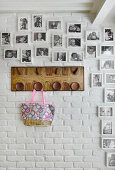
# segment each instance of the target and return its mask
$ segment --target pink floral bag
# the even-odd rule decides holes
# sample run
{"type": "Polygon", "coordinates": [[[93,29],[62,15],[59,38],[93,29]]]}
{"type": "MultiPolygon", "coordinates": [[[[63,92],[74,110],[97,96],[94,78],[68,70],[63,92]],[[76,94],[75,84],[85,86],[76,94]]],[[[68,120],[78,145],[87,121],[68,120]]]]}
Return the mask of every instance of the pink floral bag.
{"type": "Polygon", "coordinates": [[[29,126],[30,125],[37,125],[48,126],[48,125],[50,126],[54,118],[55,108],[54,106],[50,104],[46,104],[45,101],[43,93],[43,88],[41,91],[43,100],[43,104],[37,103],[34,102],[34,97],[36,93],[36,91],[34,88],[33,92],[32,99],[31,103],[22,103],[21,106],[21,110],[22,118],[24,122],[24,124],[29,126]]]}

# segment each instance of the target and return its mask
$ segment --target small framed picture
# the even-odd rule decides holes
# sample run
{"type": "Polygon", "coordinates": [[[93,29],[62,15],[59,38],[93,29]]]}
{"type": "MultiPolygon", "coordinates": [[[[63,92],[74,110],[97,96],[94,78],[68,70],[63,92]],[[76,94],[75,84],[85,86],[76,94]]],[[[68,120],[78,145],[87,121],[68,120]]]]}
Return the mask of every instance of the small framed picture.
{"type": "Polygon", "coordinates": [[[53,34],[52,37],[52,47],[54,48],[58,48],[63,47],[63,35],[61,34],[53,34]]]}
{"type": "Polygon", "coordinates": [[[108,103],[115,103],[115,88],[109,88],[105,89],[105,102],[108,103]]]}
{"type": "Polygon", "coordinates": [[[108,117],[106,118],[111,117],[113,116],[113,107],[111,106],[99,106],[98,109],[98,116],[101,118],[105,118],[108,117]]]}
{"type": "Polygon", "coordinates": [[[100,40],[100,32],[96,30],[90,30],[86,31],[86,41],[93,41],[91,42],[95,41],[93,42],[98,41],[100,40]]]}
{"type": "Polygon", "coordinates": [[[4,58],[7,59],[18,59],[19,53],[20,52],[16,49],[4,49],[4,58]]]}
{"type": "Polygon", "coordinates": [[[62,28],[62,21],[60,20],[48,20],[47,23],[47,29],[52,30],[61,30],[62,28]]]}
{"type": "Polygon", "coordinates": [[[67,47],[70,48],[81,47],[81,38],[72,37],[68,37],[67,40],[67,47]]]}
{"type": "Polygon", "coordinates": [[[83,61],[83,59],[84,53],[81,51],[72,51],[70,52],[69,53],[69,61],[71,62],[75,61],[73,62],[78,61],[83,61]]]}
{"type": "Polygon", "coordinates": [[[113,42],[114,40],[114,30],[111,28],[104,28],[104,42],[113,42]]]}
{"type": "Polygon", "coordinates": [[[81,23],[68,23],[67,26],[67,33],[70,34],[78,34],[82,32],[82,28],[81,23]]]}
{"type": "Polygon", "coordinates": [[[115,152],[110,152],[112,153],[107,153],[107,166],[108,168],[112,168],[115,169],[115,152]]]}
{"type": "Polygon", "coordinates": [[[28,17],[18,17],[18,31],[28,31],[29,29],[29,21],[28,17]]]}
{"type": "Polygon", "coordinates": [[[55,62],[67,62],[67,52],[65,51],[57,51],[59,52],[55,51],[52,53],[52,61],[55,62]]]}
{"type": "Polygon", "coordinates": [[[35,29],[38,30],[42,30],[44,26],[43,17],[42,15],[38,14],[32,14],[32,27],[35,31],[35,29]]]}
{"type": "Polygon", "coordinates": [[[100,60],[100,70],[109,71],[110,70],[114,70],[115,68],[115,63],[113,59],[102,59],[104,60],[100,60]]]}
{"type": "Polygon", "coordinates": [[[95,45],[86,45],[86,58],[88,59],[92,58],[96,58],[97,54],[97,46],[95,45]]]}
{"type": "Polygon", "coordinates": [[[22,49],[21,52],[21,63],[32,63],[32,50],[30,49],[22,49]]]}
{"type": "Polygon", "coordinates": [[[17,34],[15,37],[16,44],[28,44],[29,42],[29,36],[25,34],[26,35],[22,34],[23,35],[17,34]]]}
{"type": "Polygon", "coordinates": [[[33,42],[46,42],[47,40],[46,32],[34,32],[33,35],[33,42]]]}
{"type": "Polygon", "coordinates": [[[113,122],[110,120],[102,120],[101,123],[101,134],[104,135],[113,135],[113,122]]]}
{"type": "Polygon", "coordinates": [[[1,36],[1,45],[4,46],[10,46],[12,42],[12,34],[10,33],[3,33],[2,31],[1,36]]]}
{"type": "Polygon", "coordinates": [[[35,56],[38,57],[48,57],[49,55],[49,48],[45,47],[36,47],[35,50],[35,56]]]}
{"type": "Polygon", "coordinates": [[[100,56],[109,56],[107,57],[112,56],[114,55],[114,46],[112,45],[101,45],[100,48],[100,56]]]}
{"type": "Polygon", "coordinates": [[[105,84],[113,84],[114,86],[115,82],[115,73],[106,73],[105,76],[105,84]]]}
{"type": "Polygon", "coordinates": [[[102,87],[103,83],[103,74],[101,73],[93,73],[91,74],[92,80],[91,82],[92,86],[93,87],[102,87]]]}
{"type": "Polygon", "coordinates": [[[115,149],[115,138],[102,138],[102,149],[115,149]]]}

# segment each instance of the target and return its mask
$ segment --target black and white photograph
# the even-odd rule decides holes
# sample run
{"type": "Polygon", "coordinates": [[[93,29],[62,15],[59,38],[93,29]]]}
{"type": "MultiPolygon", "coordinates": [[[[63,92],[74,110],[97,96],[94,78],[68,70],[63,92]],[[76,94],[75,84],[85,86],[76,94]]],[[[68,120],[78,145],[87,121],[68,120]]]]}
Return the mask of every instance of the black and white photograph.
{"type": "Polygon", "coordinates": [[[7,46],[11,45],[11,35],[12,37],[11,33],[3,33],[2,31],[1,36],[1,45],[3,46],[7,46]]]}
{"type": "Polygon", "coordinates": [[[107,153],[107,167],[110,168],[114,168],[115,170],[115,152],[110,152],[112,153],[107,153]]]}
{"type": "Polygon", "coordinates": [[[113,135],[113,122],[110,120],[102,120],[101,123],[101,134],[104,135],[113,135]]]}
{"type": "Polygon", "coordinates": [[[33,14],[32,17],[32,27],[33,29],[37,29],[41,30],[43,27],[43,16],[38,14],[33,14]]]}
{"type": "Polygon", "coordinates": [[[114,40],[114,32],[112,28],[104,28],[104,41],[107,42],[113,42],[114,40]]]}
{"type": "Polygon", "coordinates": [[[63,35],[61,34],[53,34],[52,37],[52,47],[54,48],[58,48],[63,46],[63,35]]]}
{"type": "Polygon", "coordinates": [[[102,149],[115,149],[115,138],[102,138],[102,149]]]}
{"type": "Polygon", "coordinates": [[[69,34],[73,33],[71,34],[76,33],[81,33],[82,29],[81,31],[81,23],[68,23],[67,26],[67,33],[69,34]]]}
{"type": "Polygon", "coordinates": [[[21,52],[21,63],[32,63],[32,50],[28,49],[22,49],[21,52]]]}
{"type": "Polygon", "coordinates": [[[69,53],[69,61],[71,62],[75,61],[73,62],[78,61],[83,61],[83,59],[84,53],[81,51],[72,51],[70,52],[69,53]]]}
{"type": "Polygon", "coordinates": [[[73,48],[77,47],[81,47],[81,38],[72,37],[68,37],[70,38],[67,38],[67,46],[68,48],[72,48],[75,47],[73,48]]]}
{"type": "Polygon", "coordinates": [[[61,30],[62,26],[62,21],[60,20],[51,20],[47,21],[47,29],[52,30],[61,30]]]}
{"type": "Polygon", "coordinates": [[[106,89],[105,90],[105,102],[108,103],[115,103],[115,89],[113,88],[108,88],[106,89]]]}
{"type": "Polygon", "coordinates": [[[67,62],[67,52],[63,51],[56,52],[56,51],[52,53],[52,61],[55,62],[67,62]]]}
{"type": "Polygon", "coordinates": [[[46,42],[46,32],[34,32],[33,35],[33,41],[36,42],[46,42]]]}
{"type": "Polygon", "coordinates": [[[18,50],[16,49],[4,49],[4,58],[7,59],[18,59],[18,50]]]}
{"type": "Polygon", "coordinates": [[[115,82],[115,73],[106,73],[105,76],[105,84],[113,84],[114,86],[115,82]]]}
{"type": "Polygon", "coordinates": [[[92,30],[90,31],[86,31],[86,41],[93,41],[91,42],[95,41],[99,41],[100,39],[100,33],[101,32],[92,30]]]}
{"type": "Polygon", "coordinates": [[[16,44],[28,44],[29,40],[28,39],[28,35],[16,35],[16,44]]]}
{"type": "Polygon", "coordinates": [[[114,55],[114,46],[113,45],[109,46],[111,45],[104,45],[100,46],[100,56],[109,56],[107,57],[112,56],[114,55]]]}
{"type": "Polygon", "coordinates": [[[86,45],[86,58],[88,59],[90,59],[93,58],[91,59],[96,58],[97,54],[97,46],[95,45],[86,45]]]}
{"type": "Polygon", "coordinates": [[[90,83],[92,83],[92,87],[102,87],[103,83],[103,74],[99,73],[93,73],[91,74],[92,80],[91,78],[92,82],[90,83]]]}
{"type": "Polygon", "coordinates": [[[110,70],[114,70],[115,68],[115,63],[113,59],[102,59],[104,60],[100,60],[100,70],[109,71],[110,70]]]}
{"type": "Polygon", "coordinates": [[[113,107],[111,106],[99,106],[98,109],[98,115],[101,119],[102,117],[104,118],[108,117],[106,118],[110,117],[109,118],[113,116],[113,107]]]}
{"type": "Polygon", "coordinates": [[[49,48],[44,48],[46,47],[42,48],[44,47],[38,47],[40,48],[35,48],[35,52],[36,56],[41,57],[48,57],[49,55],[49,48]]]}
{"type": "Polygon", "coordinates": [[[29,26],[28,23],[29,25],[29,21],[28,17],[18,17],[18,31],[28,31],[29,30],[29,26]]]}

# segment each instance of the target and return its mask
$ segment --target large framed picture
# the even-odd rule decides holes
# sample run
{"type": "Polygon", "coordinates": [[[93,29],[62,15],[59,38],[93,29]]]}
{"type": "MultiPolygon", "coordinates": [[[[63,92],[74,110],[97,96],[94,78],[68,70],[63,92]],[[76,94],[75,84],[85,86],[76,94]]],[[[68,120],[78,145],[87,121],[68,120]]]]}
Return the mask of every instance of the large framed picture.
{"type": "Polygon", "coordinates": [[[91,80],[91,86],[94,87],[102,87],[103,83],[103,74],[101,73],[93,73],[91,74],[92,80],[91,78],[92,82],[91,80]]]}
{"type": "Polygon", "coordinates": [[[99,106],[98,109],[98,116],[101,118],[109,118],[113,117],[113,107],[111,106],[99,106]]]}
{"type": "Polygon", "coordinates": [[[29,29],[29,18],[27,17],[25,17],[21,16],[23,17],[18,17],[18,31],[28,31],[29,29]]]}
{"type": "Polygon", "coordinates": [[[47,29],[52,30],[61,30],[62,28],[62,20],[56,20],[58,19],[54,20],[56,19],[52,20],[48,20],[47,23],[47,29]]]}
{"type": "Polygon", "coordinates": [[[90,59],[93,58],[91,59],[96,58],[97,54],[97,46],[95,45],[86,45],[86,58],[88,59],[90,59]]]}
{"type": "Polygon", "coordinates": [[[113,70],[115,69],[115,61],[112,59],[102,59],[104,60],[100,60],[100,70],[106,71],[113,70]]]}
{"type": "Polygon", "coordinates": [[[46,32],[34,32],[33,35],[33,42],[46,42],[47,40],[47,36],[46,32]]]}
{"type": "Polygon", "coordinates": [[[11,46],[12,42],[12,34],[10,33],[2,32],[1,35],[1,46],[11,46]]]}
{"type": "Polygon", "coordinates": [[[114,40],[114,30],[111,28],[104,28],[104,42],[113,42],[114,40]]]}
{"type": "Polygon", "coordinates": [[[19,57],[19,50],[15,49],[14,49],[8,48],[10,49],[4,49],[4,59],[18,59],[19,57]]]}
{"type": "Polygon", "coordinates": [[[35,56],[38,57],[48,57],[49,55],[49,48],[47,47],[36,47],[35,50],[35,56]]]}
{"type": "Polygon", "coordinates": [[[69,51],[69,62],[82,61],[83,61],[84,55],[85,54],[81,51],[69,51]]]}
{"type": "Polygon", "coordinates": [[[32,50],[30,49],[21,49],[21,63],[32,63],[32,50]]]}
{"type": "Polygon", "coordinates": [[[113,124],[112,120],[102,120],[101,123],[101,134],[104,135],[113,135],[113,124]]]}
{"type": "Polygon", "coordinates": [[[90,41],[93,42],[101,40],[100,39],[100,32],[96,30],[87,30],[86,33],[86,41],[90,41]]]}
{"type": "Polygon", "coordinates": [[[115,103],[115,88],[106,88],[105,91],[105,102],[108,103],[115,103]]]}
{"type": "Polygon", "coordinates": [[[101,45],[100,48],[100,56],[113,56],[114,54],[114,45],[101,45]]]}
{"type": "Polygon", "coordinates": [[[44,24],[43,15],[39,14],[32,14],[32,28],[35,30],[42,30],[44,28],[44,24]]]}
{"type": "Polygon", "coordinates": [[[64,39],[62,34],[56,33],[57,34],[53,34],[52,37],[52,47],[54,48],[58,48],[63,47],[64,39]]]}
{"type": "Polygon", "coordinates": [[[82,27],[81,23],[68,23],[67,26],[67,34],[80,34],[82,31],[82,27]]]}
{"type": "Polygon", "coordinates": [[[114,86],[115,82],[115,73],[106,73],[105,76],[105,84],[113,84],[114,86]]]}
{"type": "Polygon", "coordinates": [[[65,51],[54,51],[52,54],[52,62],[67,62],[67,52],[65,51]]]}
{"type": "Polygon", "coordinates": [[[102,149],[115,149],[115,138],[102,138],[102,149]]]}
{"type": "Polygon", "coordinates": [[[21,44],[19,45],[24,44],[28,44],[29,42],[29,35],[27,34],[16,34],[15,36],[15,40],[16,44],[21,44]]]}
{"type": "Polygon", "coordinates": [[[68,37],[67,40],[67,46],[68,48],[72,48],[81,47],[81,38],[73,37],[68,37]]]}
{"type": "Polygon", "coordinates": [[[115,169],[115,152],[110,152],[112,153],[107,153],[107,166],[108,168],[112,168],[115,169]]]}

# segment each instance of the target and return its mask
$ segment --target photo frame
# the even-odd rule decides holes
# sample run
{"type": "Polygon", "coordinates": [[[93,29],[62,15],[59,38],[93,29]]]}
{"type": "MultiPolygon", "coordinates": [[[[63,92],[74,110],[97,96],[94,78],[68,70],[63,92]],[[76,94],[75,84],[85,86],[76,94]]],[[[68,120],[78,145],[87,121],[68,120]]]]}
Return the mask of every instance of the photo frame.
{"type": "Polygon", "coordinates": [[[71,37],[73,36],[67,38],[67,48],[80,48],[82,46],[82,42],[81,37],[77,38],[79,37],[71,37]]]}
{"type": "Polygon", "coordinates": [[[115,138],[102,138],[102,149],[112,149],[110,150],[115,149],[115,138]]]}
{"type": "Polygon", "coordinates": [[[104,60],[100,60],[100,70],[103,71],[110,71],[115,69],[115,63],[114,59],[102,59],[104,60]]]}
{"type": "Polygon", "coordinates": [[[108,135],[113,135],[113,121],[111,120],[101,120],[101,134],[105,136],[108,135]]]}
{"type": "Polygon", "coordinates": [[[47,20],[47,30],[62,30],[62,20],[60,19],[49,19],[51,20],[47,20]]]}
{"type": "Polygon", "coordinates": [[[102,87],[103,85],[103,74],[101,73],[92,73],[91,76],[91,87],[102,87]]]}
{"type": "Polygon", "coordinates": [[[61,63],[66,62],[67,62],[67,51],[53,51],[52,54],[52,62],[63,62],[61,63]]]}
{"type": "Polygon", "coordinates": [[[12,44],[12,33],[5,32],[1,32],[1,46],[11,46],[12,44]]]}
{"type": "Polygon", "coordinates": [[[21,63],[27,64],[25,63],[31,64],[32,62],[32,56],[33,58],[32,54],[33,56],[32,51],[32,49],[21,49],[21,63]]]}
{"type": "Polygon", "coordinates": [[[69,62],[76,62],[83,61],[84,57],[84,55],[83,51],[69,51],[69,62]]]}
{"type": "Polygon", "coordinates": [[[19,16],[18,19],[18,31],[28,31],[29,29],[29,17],[25,16],[19,16]]]}
{"type": "Polygon", "coordinates": [[[54,33],[56,34],[52,34],[52,48],[60,48],[64,46],[64,39],[63,34],[59,33],[54,33]]]}
{"type": "Polygon", "coordinates": [[[97,57],[97,45],[86,45],[86,59],[93,59],[97,57]]]}
{"type": "Polygon", "coordinates": [[[114,56],[114,52],[115,54],[114,49],[114,45],[100,45],[100,56],[105,56],[109,57],[110,56],[114,56]]]}
{"type": "Polygon", "coordinates": [[[45,29],[45,24],[44,19],[42,14],[32,14],[32,29],[35,30],[40,30],[38,31],[45,29]]]}
{"type": "Polygon", "coordinates": [[[105,95],[104,93],[105,97],[105,103],[115,103],[115,88],[105,88],[105,95]]]}
{"type": "Polygon", "coordinates": [[[27,34],[16,34],[15,37],[15,44],[18,45],[23,45],[26,44],[24,45],[29,44],[29,35],[27,34]]]}
{"type": "Polygon", "coordinates": [[[38,46],[40,47],[35,47],[35,56],[38,57],[49,57],[50,50],[49,47],[45,47],[41,46],[43,47],[38,46]]]}
{"type": "Polygon", "coordinates": [[[106,153],[106,163],[108,168],[112,168],[115,169],[115,152],[108,152],[110,153],[106,153]]]}
{"type": "Polygon", "coordinates": [[[98,117],[103,118],[109,118],[113,117],[114,111],[112,106],[98,106],[98,117]]]}
{"type": "Polygon", "coordinates": [[[67,23],[67,34],[78,34],[78,35],[82,33],[82,24],[78,22],[73,22],[75,23],[67,23]]]}
{"type": "Polygon", "coordinates": [[[43,31],[38,31],[40,32],[33,32],[32,38],[33,36],[33,42],[35,43],[39,43],[37,42],[42,43],[47,42],[47,33],[43,31]]]}
{"type": "Polygon", "coordinates": [[[104,28],[104,42],[113,42],[114,40],[114,29],[109,27],[105,27],[107,28],[104,28]]]}
{"type": "Polygon", "coordinates": [[[100,41],[101,37],[100,36],[100,31],[96,30],[87,30],[86,33],[86,41],[91,42],[95,42],[100,41]]]}
{"type": "Polygon", "coordinates": [[[105,73],[105,84],[111,85],[115,85],[115,73],[105,73]]]}
{"type": "Polygon", "coordinates": [[[4,59],[19,59],[19,50],[14,48],[8,48],[6,49],[5,47],[4,52],[4,59]]]}

